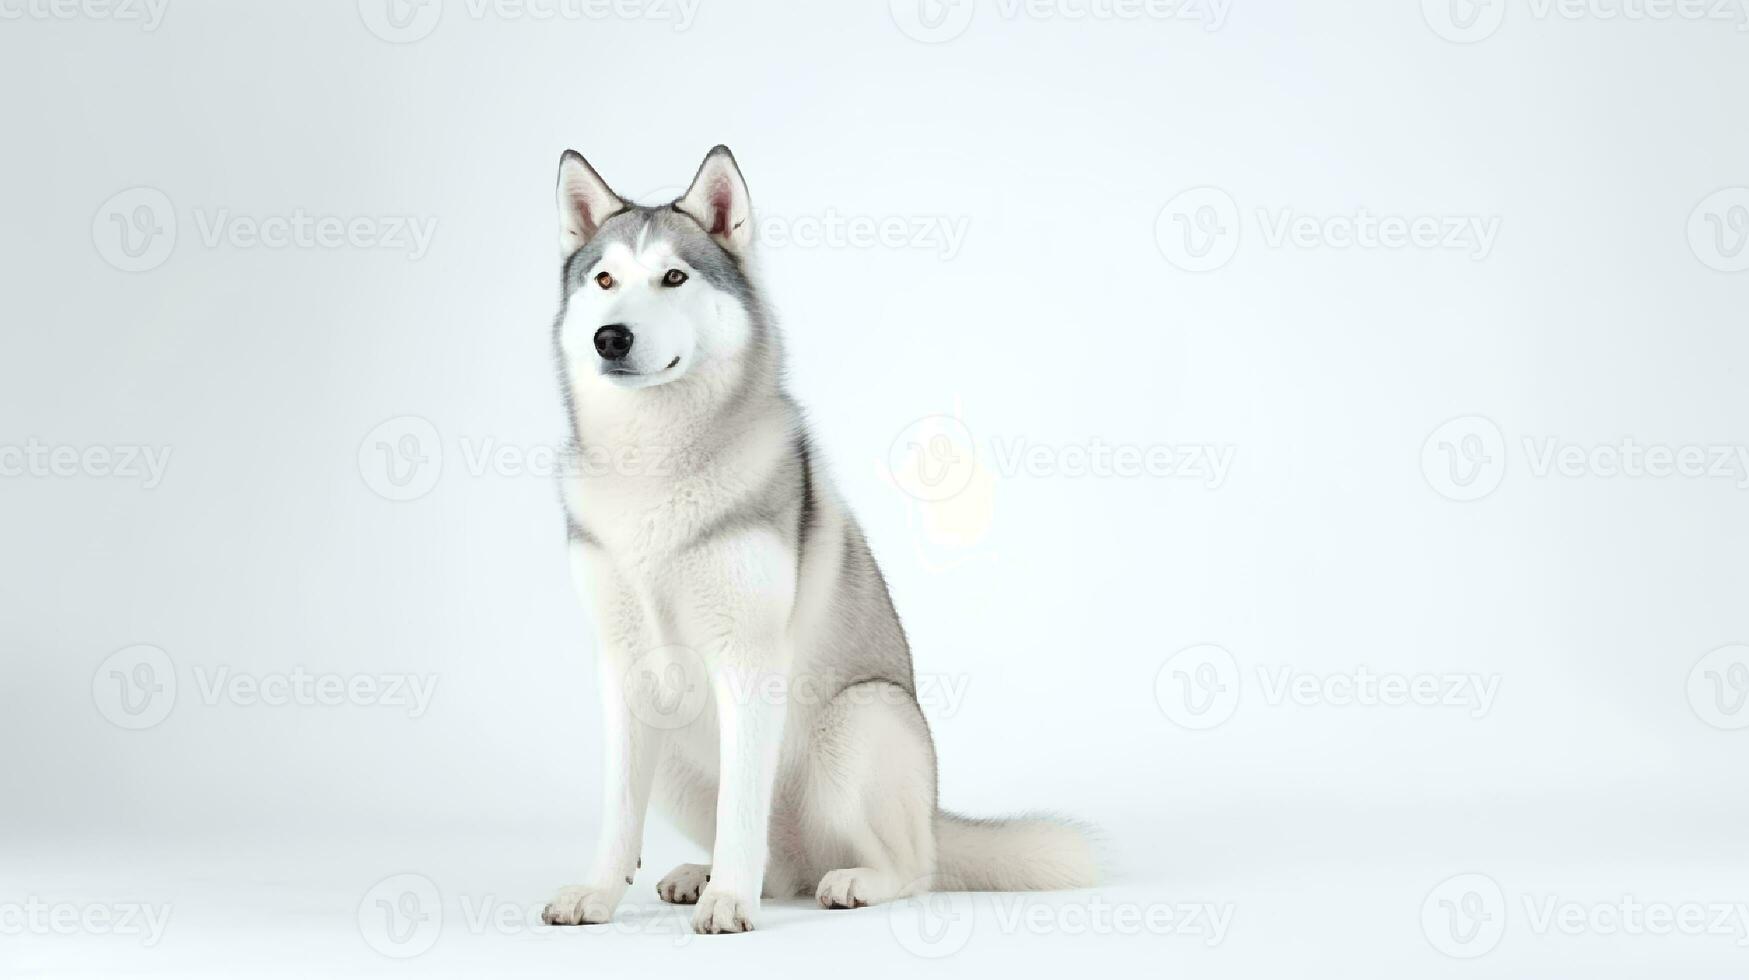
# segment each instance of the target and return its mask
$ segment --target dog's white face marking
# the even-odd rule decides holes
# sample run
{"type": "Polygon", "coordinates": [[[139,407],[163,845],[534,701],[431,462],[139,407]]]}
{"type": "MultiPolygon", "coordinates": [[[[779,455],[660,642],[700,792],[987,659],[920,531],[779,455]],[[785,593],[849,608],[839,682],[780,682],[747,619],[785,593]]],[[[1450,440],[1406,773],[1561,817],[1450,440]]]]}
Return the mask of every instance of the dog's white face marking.
{"type": "Polygon", "coordinates": [[[600,260],[581,275],[581,282],[569,299],[559,342],[574,377],[579,385],[605,384],[625,389],[649,388],[675,381],[706,365],[732,357],[745,346],[751,334],[751,317],[737,297],[720,289],[681,258],[671,242],[651,235],[647,225],[631,245],[615,241],[604,247],[600,260]],[[623,358],[608,357],[615,350],[608,340],[605,352],[596,339],[603,328],[616,325],[624,330],[631,343],[623,358]]]}

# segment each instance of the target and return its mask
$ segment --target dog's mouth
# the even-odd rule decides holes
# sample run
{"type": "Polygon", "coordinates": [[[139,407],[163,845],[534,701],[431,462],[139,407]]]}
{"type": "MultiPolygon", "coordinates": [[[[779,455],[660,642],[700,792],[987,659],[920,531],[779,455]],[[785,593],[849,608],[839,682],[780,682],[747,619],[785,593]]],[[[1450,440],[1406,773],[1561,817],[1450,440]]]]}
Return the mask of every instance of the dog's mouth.
{"type": "Polygon", "coordinates": [[[662,379],[679,366],[682,357],[676,356],[667,366],[655,372],[639,372],[611,362],[603,362],[599,370],[600,375],[612,382],[623,387],[645,387],[662,379]]]}

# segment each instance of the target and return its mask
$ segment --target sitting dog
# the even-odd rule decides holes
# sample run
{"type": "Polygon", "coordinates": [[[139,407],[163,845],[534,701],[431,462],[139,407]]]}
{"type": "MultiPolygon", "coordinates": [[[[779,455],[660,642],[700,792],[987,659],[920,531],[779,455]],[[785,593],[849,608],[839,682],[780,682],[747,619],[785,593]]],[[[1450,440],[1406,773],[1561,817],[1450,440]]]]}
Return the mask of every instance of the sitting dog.
{"type": "Polygon", "coordinates": [[[561,156],[558,186],[563,289],[553,334],[574,445],[562,478],[574,572],[599,632],[606,759],[602,826],[593,868],[583,884],[563,889],[544,910],[548,924],[608,922],[640,866],[645,813],[652,796],[710,855],[711,865],[682,864],[659,882],[660,898],[696,905],[692,925],[701,934],[751,930],[762,898],[813,895],[826,908],[857,908],[929,890],[1029,890],[1088,886],[1094,879],[1093,851],[1081,830],[1054,819],[969,820],[938,808],[934,743],[916,697],[908,643],[864,534],[827,478],[798,407],[783,387],[783,340],[749,269],[754,226],[747,187],[731,152],[719,145],[706,156],[689,189],[669,205],[641,206],[622,200],[574,150],[561,156]]]}

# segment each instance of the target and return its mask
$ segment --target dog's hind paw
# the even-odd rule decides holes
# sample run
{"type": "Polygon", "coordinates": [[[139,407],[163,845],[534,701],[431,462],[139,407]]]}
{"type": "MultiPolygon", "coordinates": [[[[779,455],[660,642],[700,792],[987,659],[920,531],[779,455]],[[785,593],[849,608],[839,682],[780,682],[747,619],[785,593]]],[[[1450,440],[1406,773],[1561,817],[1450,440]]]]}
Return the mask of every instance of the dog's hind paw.
{"type": "Polygon", "coordinates": [[[698,864],[682,864],[665,876],[656,887],[658,896],[664,901],[675,904],[695,904],[710,878],[710,866],[698,864]]]}
{"type": "Polygon", "coordinates": [[[824,875],[817,888],[816,897],[822,907],[830,909],[855,909],[883,903],[891,900],[897,892],[892,875],[870,868],[850,868],[831,871],[824,875]]]}
{"type": "Polygon", "coordinates": [[[752,920],[757,901],[707,887],[699,897],[692,921],[693,931],[700,934],[727,934],[753,931],[752,920]]]}

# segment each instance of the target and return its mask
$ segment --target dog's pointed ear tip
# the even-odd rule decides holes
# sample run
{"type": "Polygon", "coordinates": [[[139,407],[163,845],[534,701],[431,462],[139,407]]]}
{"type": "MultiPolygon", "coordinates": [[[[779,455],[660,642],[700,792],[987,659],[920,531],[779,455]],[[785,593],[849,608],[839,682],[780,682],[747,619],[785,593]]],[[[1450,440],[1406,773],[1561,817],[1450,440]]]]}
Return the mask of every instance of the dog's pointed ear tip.
{"type": "Polygon", "coordinates": [[[705,158],[707,162],[720,159],[724,160],[733,166],[738,166],[735,156],[726,144],[719,143],[708,151],[705,158]]]}
{"type": "Polygon", "coordinates": [[[595,173],[594,168],[580,152],[574,149],[568,148],[561,153],[559,160],[559,168],[562,173],[579,169],[589,173],[595,173]]]}

